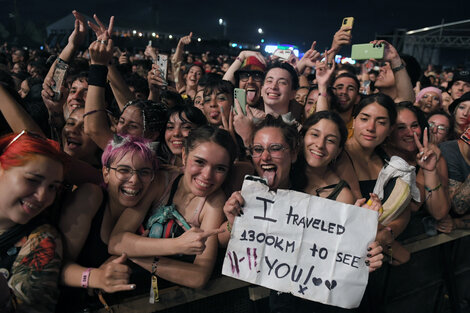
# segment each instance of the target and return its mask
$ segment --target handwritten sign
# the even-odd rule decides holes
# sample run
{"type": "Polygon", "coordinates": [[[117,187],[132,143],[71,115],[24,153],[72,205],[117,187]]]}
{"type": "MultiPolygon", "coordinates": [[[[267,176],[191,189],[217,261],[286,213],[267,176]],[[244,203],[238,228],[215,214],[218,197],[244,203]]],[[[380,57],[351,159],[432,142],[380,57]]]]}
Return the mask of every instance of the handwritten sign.
{"type": "Polygon", "coordinates": [[[261,182],[245,179],[242,190],[245,203],[242,216],[235,219],[223,266],[223,274],[258,285],[284,292],[289,292],[296,296],[330,305],[346,308],[358,307],[364,293],[368,278],[368,268],[364,262],[366,257],[368,244],[374,240],[376,234],[378,214],[374,211],[298,192],[287,190],[269,191],[267,186],[261,182]]]}

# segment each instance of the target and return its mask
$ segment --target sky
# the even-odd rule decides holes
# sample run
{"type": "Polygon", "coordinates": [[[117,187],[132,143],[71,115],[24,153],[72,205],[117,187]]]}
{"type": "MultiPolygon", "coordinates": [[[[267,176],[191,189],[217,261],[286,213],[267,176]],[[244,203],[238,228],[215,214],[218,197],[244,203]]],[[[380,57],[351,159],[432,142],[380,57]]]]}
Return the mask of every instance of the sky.
{"type": "Polygon", "coordinates": [[[267,42],[294,44],[305,49],[314,39],[318,42],[317,47],[322,50],[330,46],[332,37],[339,28],[344,17],[351,16],[355,18],[353,33],[353,43],[369,42],[378,34],[392,33],[397,28],[410,30],[440,24],[443,18],[448,23],[470,18],[470,1],[457,0],[435,1],[390,0],[378,1],[285,1],[276,0],[268,1],[213,1],[180,0],[162,1],[140,0],[81,0],[76,3],[70,1],[0,0],[0,23],[8,22],[8,13],[14,13],[15,2],[18,15],[24,20],[30,20],[45,26],[58,20],[75,9],[90,16],[95,12],[104,20],[108,20],[111,15],[115,15],[115,25],[132,28],[139,28],[183,35],[192,31],[195,37],[210,38],[222,38],[223,30],[217,19],[222,18],[227,21],[227,38],[236,41],[256,42],[263,38],[267,42]],[[260,27],[265,31],[261,36],[256,31],[260,27]]]}

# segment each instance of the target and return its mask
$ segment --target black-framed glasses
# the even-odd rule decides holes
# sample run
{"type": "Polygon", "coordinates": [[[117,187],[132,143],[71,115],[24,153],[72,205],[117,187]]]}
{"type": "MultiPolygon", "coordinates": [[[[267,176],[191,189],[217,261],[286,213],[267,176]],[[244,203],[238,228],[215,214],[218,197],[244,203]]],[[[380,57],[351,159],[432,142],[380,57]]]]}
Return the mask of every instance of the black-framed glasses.
{"type": "Polygon", "coordinates": [[[437,128],[438,133],[445,134],[448,132],[449,128],[442,125],[438,125],[432,122],[427,123],[429,124],[429,128],[432,129],[437,128]]]}
{"type": "Polygon", "coordinates": [[[155,175],[154,171],[153,170],[149,168],[137,169],[132,169],[131,167],[125,166],[121,166],[113,167],[109,166],[108,168],[114,170],[116,174],[117,179],[123,181],[128,181],[134,174],[138,174],[137,175],[142,182],[149,182],[153,180],[155,175]]]}
{"type": "Polygon", "coordinates": [[[244,82],[248,81],[249,77],[252,77],[254,81],[259,82],[260,82],[264,80],[264,74],[260,72],[240,72],[239,75],[239,80],[243,82],[244,82]]]}
{"type": "Polygon", "coordinates": [[[257,158],[261,157],[261,156],[266,149],[272,158],[281,158],[283,155],[284,150],[287,150],[288,148],[281,144],[271,144],[266,148],[261,145],[254,145],[250,147],[250,153],[253,158],[257,158]]]}

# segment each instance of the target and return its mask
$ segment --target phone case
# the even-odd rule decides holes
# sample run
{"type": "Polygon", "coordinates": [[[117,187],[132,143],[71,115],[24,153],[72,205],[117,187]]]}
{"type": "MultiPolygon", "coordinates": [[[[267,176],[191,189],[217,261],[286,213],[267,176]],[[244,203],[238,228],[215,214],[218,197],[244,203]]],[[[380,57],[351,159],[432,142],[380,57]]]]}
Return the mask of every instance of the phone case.
{"type": "Polygon", "coordinates": [[[163,77],[165,80],[167,76],[168,60],[168,56],[164,54],[159,54],[157,60],[157,64],[159,68],[159,70],[163,73],[163,77]]]}
{"type": "Polygon", "coordinates": [[[67,67],[62,64],[61,62],[57,62],[55,69],[54,68],[53,79],[56,85],[51,86],[52,91],[53,89],[54,95],[53,100],[57,101],[60,100],[61,96],[60,89],[64,82],[67,70],[67,67]]]}
{"type": "Polygon", "coordinates": [[[373,44],[354,44],[356,45],[352,45],[351,56],[352,59],[357,60],[380,59],[382,59],[384,55],[384,47],[383,45],[374,47],[373,44]]]}
{"type": "Polygon", "coordinates": [[[354,17],[345,17],[342,22],[341,28],[346,27],[353,27],[354,21],[354,17]]]}
{"type": "Polygon", "coordinates": [[[465,131],[460,137],[466,144],[470,145],[470,127],[468,127],[465,131]]]}
{"type": "MultiPolygon", "coordinates": [[[[246,115],[246,90],[239,88],[235,88],[234,91],[234,99],[237,99],[242,109],[244,115],[246,115]]],[[[235,103],[234,105],[234,109],[235,113],[237,113],[235,103]]]]}

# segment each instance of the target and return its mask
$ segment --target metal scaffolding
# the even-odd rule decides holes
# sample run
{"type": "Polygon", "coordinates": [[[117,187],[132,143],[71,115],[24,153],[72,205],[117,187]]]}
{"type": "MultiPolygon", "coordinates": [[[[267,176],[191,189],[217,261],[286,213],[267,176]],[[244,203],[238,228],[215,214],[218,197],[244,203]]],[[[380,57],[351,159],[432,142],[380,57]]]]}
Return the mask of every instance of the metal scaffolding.
{"type": "MultiPolygon", "coordinates": [[[[457,49],[470,50],[470,19],[449,23],[444,23],[444,19],[440,25],[437,25],[409,31],[403,29],[396,29],[393,34],[385,35],[379,35],[376,37],[389,40],[397,49],[401,53],[409,54],[415,57],[421,65],[432,64],[441,64],[440,60],[441,52],[446,49],[457,49]]],[[[467,56],[466,62],[470,62],[467,56]]]]}

